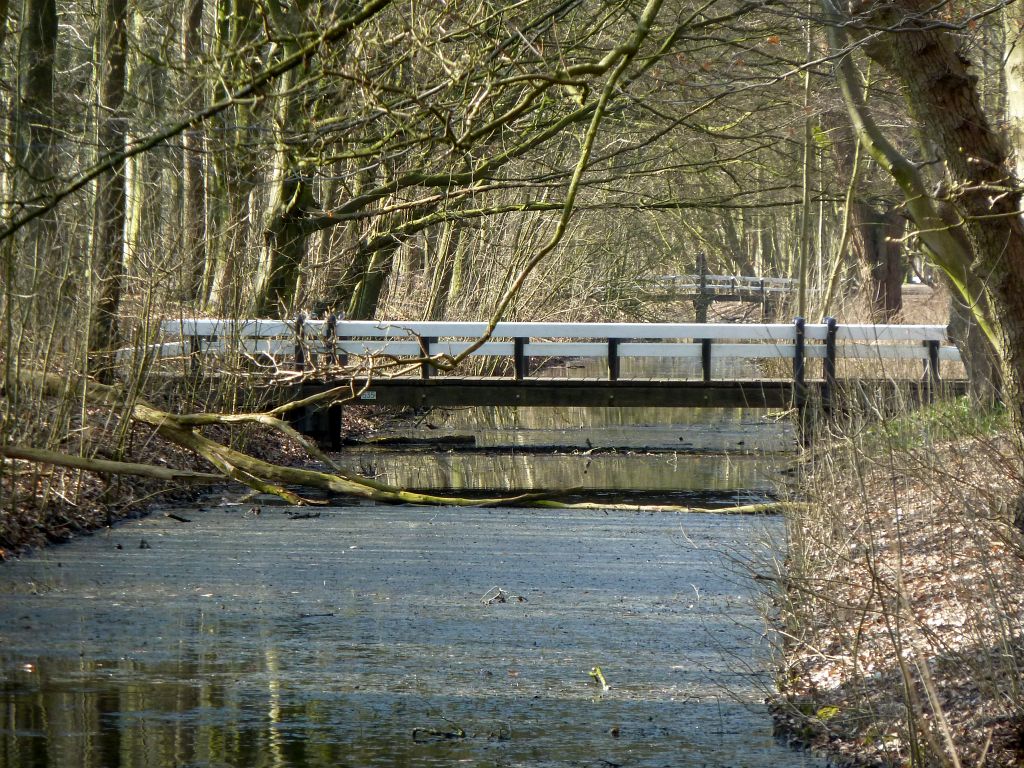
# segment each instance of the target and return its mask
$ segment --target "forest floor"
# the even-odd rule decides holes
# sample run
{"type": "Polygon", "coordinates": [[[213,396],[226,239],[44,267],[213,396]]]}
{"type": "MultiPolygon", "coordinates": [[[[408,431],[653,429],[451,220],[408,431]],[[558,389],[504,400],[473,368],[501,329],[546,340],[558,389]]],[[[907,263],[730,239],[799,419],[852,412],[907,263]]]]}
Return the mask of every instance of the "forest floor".
{"type": "Polygon", "coordinates": [[[813,510],[790,522],[790,551],[778,574],[785,597],[779,606],[785,635],[776,718],[780,731],[795,742],[829,754],[839,766],[1024,766],[1024,548],[1019,532],[1008,524],[1007,503],[1018,495],[1022,484],[1008,439],[994,435],[931,441],[928,427],[912,419],[908,430],[885,427],[844,443],[841,438],[812,462],[805,484],[813,510]]]}

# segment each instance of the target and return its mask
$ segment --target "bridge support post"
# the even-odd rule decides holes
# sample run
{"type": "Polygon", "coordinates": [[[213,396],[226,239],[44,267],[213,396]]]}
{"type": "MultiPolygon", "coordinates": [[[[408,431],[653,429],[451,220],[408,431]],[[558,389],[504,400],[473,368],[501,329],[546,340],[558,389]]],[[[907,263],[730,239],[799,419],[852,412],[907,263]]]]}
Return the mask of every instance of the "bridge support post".
{"type": "Polygon", "coordinates": [[[525,347],[526,339],[522,337],[516,337],[514,340],[514,379],[521,382],[528,374],[529,361],[525,354],[525,347]]]}
{"type": "Polygon", "coordinates": [[[702,338],[701,344],[702,379],[705,384],[710,383],[712,376],[712,361],[711,350],[712,340],[709,338],[702,338]]]}
{"type": "Polygon", "coordinates": [[[609,380],[614,381],[618,380],[620,373],[620,360],[618,354],[619,339],[610,337],[607,341],[608,347],[608,370],[609,380]]]}
{"type": "Polygon", "coordinates": [[[828,316],[825,320],[827,328],[826,334],[825,357],[823,363],[823,374],[824,384],[822,390],[822,409],[825,416],[830,419],[833,414],[836,383],[836,340],[838,323],[836,319],[828,316]]]}

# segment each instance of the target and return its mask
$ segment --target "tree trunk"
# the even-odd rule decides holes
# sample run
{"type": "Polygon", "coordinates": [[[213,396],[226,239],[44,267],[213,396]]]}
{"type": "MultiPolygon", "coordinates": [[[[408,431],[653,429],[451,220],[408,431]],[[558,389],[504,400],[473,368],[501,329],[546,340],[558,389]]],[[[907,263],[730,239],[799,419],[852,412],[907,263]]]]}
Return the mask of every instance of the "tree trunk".
{"type": "Polygon", "coordinates": [[[54,62],[58,30],[55,0],[24,0],[21,19],[20,59],[19,64],[20,92],[18,165],[25,173],[33,186],[45,185],[52,181],[55,174],[55,114],[53,97],[54,91],[54,62]]]}
{"type": "MultiPolygon", "coordinates": [[[[306,254],[307,239],[312,232],[302,220],[318,207],[314,199],[307,165],[297,160],[289,143],[289,137],[297,131],[303,104],[302,92],[295,92],[299,74],[292,70],[279,78],[276,88],[275,139],[274,157],[270,183],[271,193],[264,236],[265,243],[256,295],[257,312],[264,316],[276,316],[282,311],[288,316],[298,309],[295,305],[298,280],[306,254]]],[[[277,1],[266,6],[280,34],[289,35],[287,41],[280,46],[285,57],[294,52],[301,33],[310,21],[309,15],[312,9],[311,0],[302,0],[286,11],[277,1]]]]}
{"type": "Polygon", "coordinates": [[[1004,61],[1004,71],[1006,87],[1006,115],[1012,152],[1017,180],[1024,179],[1024,6],[1020,3],[1010,3],[1003,9],[1005,46],[1004,61]]]}
{"type": "MultiPolygon", "coordinates": [[[[205,194],[204,148],[204,126],[195,126],[182,133],[182,171],[184,196],[182,211],[182,246],[185,269],[184,297],[201,305],[205,302],[209,288],[204,278],[206,262],[206,224],[207,218],[205,194]]],[[[187,73],[202,55],[202,24],[205,0],[188,0],[184,7],[181,40],[181,55],[183,68],[187,73]]],[[[185,101],[190,111],[197,112],[203,104],[203,82],[199,77],[187,76],[185,86],[185,101]]]]}
{"type": "Polygon", "coordinates": [[[950,294],[950,314],[949,332],[951,340],[958,346],[967,375],[972,399],[978,404],[988,407],[995,403],[999,396],[1001,379],[999,360],[993,353],[993,348],[978,325],[970,309],[952,288],[950,294]]]}
{"type": "Polygon", "coordinates": [[[850,240],[851,250],[856,256],[869,276],[869,296],[871,301],[873,318],[876,322],[892,322],[902,309],[902,286],[905,269],[900,243],[905,224],[904,219],[891,208],[880,210],[864,202],[854,201],[851,206],[850,217],[851,236],[850,240]]]}
{"type": "Polygon", "coordinates": [[[441,233],[433,241],[434,268],[423,315],[426,320],[445,320],[451,292],[455,261],[463,226],[460,221],[448,221],[441,229],[441,233]]]}
{"type": "Polygon", "coordinates": [[[752,276],[756,274],[753,262],[738,233],[734,217],[738,215],[732,212],[726,211],[720,213],[718,217],[724,242],[728,250],[726,258],[734,274],[752,276]]]}
{"type": "Polygon", "coordinates": [[[394,255],[400,245],[400,241],[396,239],[392,244],[379,249],[373,254],[366,271],[356,287],[349,305],[348,318],[355,320],[373,319],[377,309],[383,287],[390,274],[394,255]]]}
{"type": "MultiPolygon", "coordinates": [[[[251,238],[255,191],[260,178],[256,158],[249,141],[255,121],[253,112],[263,106],[239,103],[217,117],[206,134],[207,138],[218,135],[228,136],[227,142],[209,153],[206,202],[208,216],[205,228],[207,240],[203,285],[208,287],[205,308],[218,315],[240,312],[243,294],[252,290],[251,281],[243,285],[239,276],[245,257],[252,251],[251,238]]],[[[237,52],[258,48],[256,43],[261,33],[261,17],[254,0],[219,0],[216,5],[217,18],[214,56],[234,63],[229,72],[236,79],[245,76],[245,61],[239,61],[237,52]]],[[[222,98],[228,94],[223,87],[217,95],[222,98]]]]}
{"type": "MultiPolygon", "coordinates": [[[[122,160],[97,179],[94,218],[92,255],[94,299],[90,324],[90,369],[102,379],[110,379],[112,362],[106,355],[116,347],[118,340],[118,318],[123,278],[125,209],[126,195],[124,165],[122,160]]],[[[125,147],[126,119],[121,109],[125,91],[127,0],[104,0],[101,8],[95,48],[97,88],[97,142],[100,156],[122,153],[125,147]]]]}
{"type": "MultiPolygon", "coordinates": [[[[976,78],[967,71],[970,63],[956,48],[956,40],[940,20],[929,18],[935,9],[923,0],[905,0],[874,6],[870,22],[888,31],[865,47],[866,52],[902,81],[908,105],[927,138],[937,146],[949,177],[950,199],[970,246],[969,272],[964,279],[980,282],[987,311],[978,320],[988,324],[1001,359],[1003,396],[1011,419],[1020,456],[1024,461],[1024,225],[1020,217],[1021,186],[1014,174],[1004,140],[992,128],[981,107],[976,78]]],[[[1014,507],[1015,522],[1024,528],[1024,495],[1014,507]]],[[[978,314],[983,303],[971,301],[972,311],[978,314]]]]}

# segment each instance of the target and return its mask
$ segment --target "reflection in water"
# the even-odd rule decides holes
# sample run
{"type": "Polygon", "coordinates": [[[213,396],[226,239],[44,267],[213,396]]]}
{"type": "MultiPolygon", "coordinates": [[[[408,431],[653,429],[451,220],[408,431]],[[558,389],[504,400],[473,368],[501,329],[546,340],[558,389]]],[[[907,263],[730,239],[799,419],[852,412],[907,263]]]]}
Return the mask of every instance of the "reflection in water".
{"type": "Polygon", "coordinates": [[[768,492],[775,486],[776,469],[762,457],[741,455],[697,455],[681,453],[595,453],[517,454],[513,453],[425,452],[412,458],[409,451],[349,450],[344,455],[341,463],[393,484],[416,489],[449,489],[499,492],[575,488],[591,490],[683,492],[704,492],[713,493],[747,491],[768,492]]]}
{"type": "Polygon", "coordinates": [[[498,408],[441,410],[429,412],[410,425],[389,431],[385,437],[421,439],[458,436],[471,437],[477,451],[445,447],[414,452],[350,447],[338,457],[342,465],[402,487],[430,490],[516,491],[579,488],[590,490],[688,492],[768,491],[779,484],[779,470],[797,443],[792,421],[760,411],[737,409],[648,408],[498,408]],[[551,453],[537,453],[540,447],[554,449],[551,453]]]}

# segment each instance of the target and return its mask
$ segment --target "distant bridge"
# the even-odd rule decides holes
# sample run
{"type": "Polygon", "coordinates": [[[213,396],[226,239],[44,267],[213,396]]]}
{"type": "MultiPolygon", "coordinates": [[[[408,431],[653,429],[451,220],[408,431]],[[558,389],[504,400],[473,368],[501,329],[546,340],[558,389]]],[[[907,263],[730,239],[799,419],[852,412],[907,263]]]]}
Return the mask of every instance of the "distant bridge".
{"type": "Polygon", "coordinates": [[[683,275],[663,275],[654,277],[644,281],[644,286],[650,286],[651,290],[664,291],[679,299],[696,299],[703,296],[709,297],[716,301],[744,301],[761,302],[794,294],[798,288],[798,280],[787,278],[705,274],[685,274],[683,275]]]}
{"type": "MultiPolygon", "coordinates": [[[[506,360],[506,376],[471,376],[439,370],[436,362],[460,355],[487,332],[486,322],[340,321],[331,333],[327,321],[180,319],[161,323],[164,338],[175,337],[147,349],[152,356],[181,358],[193,375],[215,370],[229,360],[270,364],[293,372],[292,394],[308,395],[338,386],[349,386],[363,403],[430,407],[503,405],[801,408],[812,398],[830,413],[836,393],[845,388],[895,387],[926,400],[941,389],[963,390],[962,383],[941,381],[941,363],[960,361],[959,351],[948,342],[945,326],[841,324],[831,319],[823,323],[706,324],[698,323],[563,323],[503,322],[496,325],[491,336],[471,354],[506,360]],[[589,359],[603,360],[604,376],[585,378],[555,378],[545,373],[544,360],[589,359]],[[659,377],[624,375],[623,361],[633,359],[691,361],[685,372],[659,377]],[[768,371],[749,377],[715,375],[720,360],[747,360],[768,371]],[[404,363],[402,375],[371,374],[385,363],[404,363]]],[[[321,433],[333,432],[335,427],[328,424],[309,429],[321,433]]],[[[338,414],[328,420],[341,423],[338,414]]]]}

